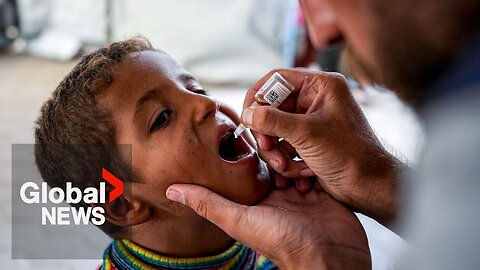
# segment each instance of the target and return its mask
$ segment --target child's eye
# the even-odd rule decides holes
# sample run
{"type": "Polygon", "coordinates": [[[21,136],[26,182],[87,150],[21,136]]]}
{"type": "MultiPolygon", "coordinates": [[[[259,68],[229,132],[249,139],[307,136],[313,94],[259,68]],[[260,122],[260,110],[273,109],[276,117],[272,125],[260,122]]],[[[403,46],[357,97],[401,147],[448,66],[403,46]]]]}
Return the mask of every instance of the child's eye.
{"type": "Polygon", "coordinates": [[[194,92],[194,93],[202,95],[208,95],[207,90],[205,89],[196,89],[192,91],[194,92]]]}
{"type": "Polygon", "coordinates": [[[150,128],[150,132],[153,132],[161,128],[162,128],[166,127],[171,116],[172,112],[171,110],[165,110],[161,112],[157,117],[150,128]]]}

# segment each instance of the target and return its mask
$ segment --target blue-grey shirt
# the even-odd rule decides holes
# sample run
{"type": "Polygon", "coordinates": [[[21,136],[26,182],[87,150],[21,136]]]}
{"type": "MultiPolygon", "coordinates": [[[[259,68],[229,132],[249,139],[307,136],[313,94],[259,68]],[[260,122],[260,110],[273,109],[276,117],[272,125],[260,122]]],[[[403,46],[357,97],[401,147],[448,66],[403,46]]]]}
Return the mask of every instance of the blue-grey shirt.
{"type": "Polygon", "coordinates": [[[403,223],[407,240],[412,244],[404,262],[403,269],[480,269],[480,32],[477,32],[460,54],[456,62],[426,95],[422,103],[421,115],[425,124],[426,140],[425,149],[419,164],[406,183],[404,192],[406,209],[403,223]]]}

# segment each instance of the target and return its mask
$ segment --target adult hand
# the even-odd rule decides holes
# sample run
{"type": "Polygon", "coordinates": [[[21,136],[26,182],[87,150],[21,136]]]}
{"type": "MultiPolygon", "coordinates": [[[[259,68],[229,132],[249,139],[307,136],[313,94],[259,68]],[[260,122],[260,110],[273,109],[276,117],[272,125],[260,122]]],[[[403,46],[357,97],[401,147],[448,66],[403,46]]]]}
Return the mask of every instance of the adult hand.
{"type": "MultiPolygon", "coordinates": [[[[303,193],[310,191],[313,188],[320,189],[318,182],[312,177],[298,177],[294,179],[284,177],[283,175],[277,173],[270,168],[270,174],[272,178],[274,186],[279,189],[284,189],[289,187],[293,184],[296,186],[297,190],[303,193]]],[[[233,108],[226,104],[218,100],[216,101],[218,109],[232,119],[237,125],[240,124],[241,120],[237,112],[233,108]]],[[[255,141],[253,137],[250,132],[245,132],[243,136],[252,147],[256,147],[255,141]]],[[[305,164],[303,168],[308,168],[305,164]]]]}
{"type": "Polygon", "coordinates": [[[282,69],[271,71],[247,91],[242,118],[245,125],[252,129],[260,148],[260,155],[268,164],[285,177],[307,177],[314,174],[323,188],[336,199],[388,226],[394,219],[397,207],[397,184],[398,173],[403,164],[385,150],[375,135],[351,93],[344,77],[337,73],[318,72],[301,69],[282,69]],[[296,89],[280,106],[278,110],[269,106],[248,107],[254,100],[254,96],[257,91],[274,72],[280,72],[296,89]],[[303,161],[293,161],[294,156],[299,156],[303,161]],[[280,142],[278,138],[285,138],[280,142]]]}
{"type": "Polygon", "coordinates": [[[336,201],[326,193],[314,191],[304,194],[299,193],[296,189],[292,188],[285,190],[273,190],[266,199],[254,206],[245,206],[234,203],[200,186],[185,184],[174,184],[167,189],[167,197],[190,207],[200,215],[214,223],[235,239],[260,252],[282,269],[371,269],[371,260],[367,238],[362,226],[355,215],[348,209],[336,201]]]}

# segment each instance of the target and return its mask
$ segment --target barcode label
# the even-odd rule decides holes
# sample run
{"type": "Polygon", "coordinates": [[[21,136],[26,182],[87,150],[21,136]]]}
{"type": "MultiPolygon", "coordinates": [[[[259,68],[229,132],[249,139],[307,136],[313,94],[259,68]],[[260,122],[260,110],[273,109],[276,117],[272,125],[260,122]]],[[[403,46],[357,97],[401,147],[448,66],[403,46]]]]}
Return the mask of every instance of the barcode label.
{"type": "Polygon", "coordinates": [[[284,85],[280,82],[276,81],[278,82],[273,83],[270,88],[265,94],[263,98],[269,104],[274,107],[278,107],[287,97],[290,93],[290,90],[284,85]]]}
{"type": "Polygon", "coordinates": [[[273,104],[279,97],[279,93],[278,95],[275,91],[271,91],[275,89],[273,88],[272,88],[264,97],[264,98],[268,103],[273,104]]]}

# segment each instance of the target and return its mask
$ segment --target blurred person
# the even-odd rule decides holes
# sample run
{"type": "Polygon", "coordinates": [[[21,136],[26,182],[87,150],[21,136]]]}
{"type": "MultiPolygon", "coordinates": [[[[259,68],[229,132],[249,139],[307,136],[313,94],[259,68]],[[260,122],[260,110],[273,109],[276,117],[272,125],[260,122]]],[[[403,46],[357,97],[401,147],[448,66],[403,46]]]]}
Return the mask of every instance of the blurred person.
{"type": "MultiPolygon", "coordinates": [[[[408,174],[408,167],[387,152],[379,142],[350,93],[344,78],[336,74],[298,70],[276,70],[297,87],[295,92],[279,110],[269,107],[248,107],[254,99],[254,94],[272,73],[268,74],[250,89],[246,96],[242,118],[246,126],[252,129],[259,145],[262,158],[282,176],[308,176],[313,172],[322,188],[337,200],[395,230],[405,236],[411,244],[411,249],[403,264],[404,269],[476,269],[480,263],[477,253],[480,243],[479,225],[480,185],[479,177],[480,123],[477,116],[480,112],[480,2],[472,0],[448,0],[439,2],[431,0],[399,1],[364,0],[359,1],[301,0],[310,36],[315,47],[325,47],[343,37],[347,44],[346,65],[395,92],[399,98],[413,107],[424,122],[427,142],[419,165],[408,174]],[[298,154],[312,171],[299,169],[298,162],[291,159],[298,154]]],[[[252,207],[245,207],[229,201],[206,189],[191,185],[172,185],[167,192],[175,191],[171,199],[184,203],[242,241],[247,241],[258,250],[278,258],[285,266],[289,260],[301,261],[311,269],[357,269],[363,267],[358,256],[368,256],[347,245],[336,245],[318,240],[323,227],[302,229],[311,217],[305,215],[291,216],[292,209],[271,216],[279,223],[267,222],[269,214],[252,207]],[[284,236],[273,242],[261,241],[260,237],[267,228],[284,236]]]]}
{"type": "MultiPolygon", "coordinates": [[[[115,240],[104,252],[102,269],[277,269],[274,263],[263,255],[235,240],[219,228],[187,207],[166,199],[166,188],[174,183],[192,183],[206,187],[237,203],[251,205],[261,202],[266,206],[283,202],[288,195],[291,205],[306,205],[315,204],[318,211],[335,210],[327,217],[321,217],[328,225],[323,230],[323,238],[341,242],[343,237],[334,236],[337,230],[344,231],[363,245],[367,242],[365,232],[354,214],[324,192],[312,191],[303,196],[294,188],[287,193],[270,193],[269,173],[264,162],[259,159],[252,139],[246,135],[236,138],[232,134],[241,119],[232,109],[208,96],[199,82],[168,55],[155,49],[144,39],[136,38],[111,44],[84,57],[62,81],[43,107],[37,121],[35,150],[36,162],[43,179],[52,187],[65,187],[66,180],[83,189],[99,185],[98,172],[100,167],[105,166],[119,175],[125,175],[125,171],[131,170],[133,179],[123,176],[126,186],[124,194],[111,202],[101,205],[105,211],[106,222],[98,227],[115,240]],[[102,152],[94,152],[97,145],[118,146],[102,152]],[[122,150],[120,145],[131,145],[132,153],[122,150]],[[131,167],[126,163],[131,159],[131,167]],[[76,152],[65,151],[71,148],[76,152]]],[[[80,203],[79,207],[89,207],[80,203]]]]}

